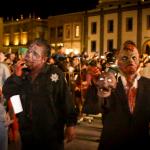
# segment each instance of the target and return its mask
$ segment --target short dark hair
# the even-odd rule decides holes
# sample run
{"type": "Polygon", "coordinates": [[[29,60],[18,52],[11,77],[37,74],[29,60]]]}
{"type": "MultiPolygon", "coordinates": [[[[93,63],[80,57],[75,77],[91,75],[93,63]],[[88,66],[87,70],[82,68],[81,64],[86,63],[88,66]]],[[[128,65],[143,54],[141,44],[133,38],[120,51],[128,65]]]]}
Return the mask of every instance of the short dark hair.
{"type": "Polygon", "coordinates": [[[42,38],[37,38],[33,40],[29,45],[29,47],[33,45],[33,44],[37,44],[36,45],[44,47],[44,55],[48,57],[49,59],[50,55],[50,46],[47,40],[46,40],[42,38]]]}
{"type": "Polygon", "coordinates": [[[123,50],[128,50],[128,45],[131,45],[137,47],[137,45],[135,44],[136,43],[130,40],[128,40],[124,42],[123,45],[123,50]]]}
{"type": "Polygon", "coordinates": [[[135,44],[136,43],[131,40],[128,40],[124,42],[122,47],[121,48],[120,50],[119,48],[117,52],[116,53],[117,58],[119,54],[121,51],[126,51],[131,50],[129,46],[130,45],[137,48],[137,45],[135,44]]]}

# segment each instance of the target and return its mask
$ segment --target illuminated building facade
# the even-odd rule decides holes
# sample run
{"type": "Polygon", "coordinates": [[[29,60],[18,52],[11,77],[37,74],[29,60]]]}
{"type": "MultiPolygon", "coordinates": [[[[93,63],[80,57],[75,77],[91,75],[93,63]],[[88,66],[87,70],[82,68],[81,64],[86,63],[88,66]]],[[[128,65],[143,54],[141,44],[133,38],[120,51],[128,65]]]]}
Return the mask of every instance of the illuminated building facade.
{"type": "Polygon", "coordinates": [[[150,0],[99,0],[99,4],[97,5],[95,9],[85,11],[54,16],[50,16],[44,20],[39,18],[31,17],[24,19],[22,18],[17,20],[5,21],[3,22],[0,18],[0,28],[2,32],[0,32],[0,46],[6,51],[10,48],[15,51],[20,47],[26,46],[29,42],[35,38],[39,37],[43,37],[48,40],[51,46],[55,48],[62,46],[68,49],[72,49],[81,51],[86,50],[90,53],[98,52],[99,54],[103,54],[108,51],[115,49],[120,49],[123,42],[127,40],[132,40],[136,43],[141,54],[147,52],[145,51],[150,51],[150,0]]]}
{"type": "Polygon", "coordinates": [[[7,51],[10,49],[15,52],[21,47],[26,47],[28,43],[34,39],[39,37],[43,37],[43,38],[47,39],[47,29],[48,31],[47,24],[47,18],[46,20],[42,20],[39,18],[32,18],[30,17],[26,19],[20,18],[22,19],[11,20],[5,21],[3,24],[3,51],[7,51]]]}
{"type": "Polygon", "coordinates": [[[84,30],[85,26],[85,12],[76,12],[78,13],[63,14],[65,15],[49,16],[48,19],[48,23],[49,35],[49,39],[48,37],[50,44],[51,42],[51,46],[55,47],[56,49],[58,48],[56,47],[63,46],[67,49],[71,49],[76,50],[82,52],[80,51],[84,49],[85,42],[84,39],[85,34],[84,30]]]}
{"type": "Polygon", "coordinates": [[[88,12],[88,45],[88,52],[94,52],[96,51],[102,54],[108,51],[110,51],[114,49],[120,49],[124,41],[128,40],[132,40],[136,43],[141,54],[147,52],[145,51],[150,51],[150,0],[99,0],[99,4],[98,4],[96,9],[90,10],[88,12]]]}

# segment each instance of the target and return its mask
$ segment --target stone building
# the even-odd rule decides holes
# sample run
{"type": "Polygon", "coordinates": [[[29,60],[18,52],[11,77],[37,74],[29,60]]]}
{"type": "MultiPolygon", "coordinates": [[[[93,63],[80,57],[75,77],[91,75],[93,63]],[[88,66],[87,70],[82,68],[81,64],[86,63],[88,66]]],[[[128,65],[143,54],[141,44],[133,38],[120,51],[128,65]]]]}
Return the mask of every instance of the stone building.
{"type": "Polygon", "coordinates": [[[105,52],[110,51],[114,49],[120,49],[123,42],[127,40],[132,40],[136,43],[141,54],[147,52],[145,51],[150,51],[150,0],[99,0],[99,5],[98,3],[97,8],[92,10],[88,11],[88,20],[88,52],[95,51],[100,52],[98,53],[103,54],[105,52]]]}
{"type": "Polygon", "coordinates": [[[47,19],[43,20],[42,19],[29,16],[29,18],[23,19],[23,17],[21,14],[21,18],[14,20],[15,19],[8,20],[3,23],[3,39],[2,43],[3,47],[3,51],[11,51],[16,52],[19,48],[26,47],[29,42],[35,38],[42,37],[43,37],[47,39],[47,29],[48,31],[47,24],[47,19]]]}
{"type": "Polygon", "coordinates": [[[31,17],[25,18],[21,15],[20,19],[13,19],[5,21],[1,18],[0,21],[0,46],[1,50],[7,51],[11,50],[16,51],[21,47],[26,47],[29,42],[33,39],[39,37],[43,37],[48,40],[50,45],[56,49],[60,46],[64,46],[66,49],[77,50],[81,52],[85,50],[89,53],[93,53],[97,52],[99,55],[103,55],[106,51],[112,51],[115,49],[120,49],[122,44],[126,40],[132,40],[136,43],[141,54],[146,52],[150,54],[150,0],[99,0],[98,5],[93,9],[80,12],[71,13],[53,16],[49,16],[47,19],[41,19],[38,17],[31,17]]]}

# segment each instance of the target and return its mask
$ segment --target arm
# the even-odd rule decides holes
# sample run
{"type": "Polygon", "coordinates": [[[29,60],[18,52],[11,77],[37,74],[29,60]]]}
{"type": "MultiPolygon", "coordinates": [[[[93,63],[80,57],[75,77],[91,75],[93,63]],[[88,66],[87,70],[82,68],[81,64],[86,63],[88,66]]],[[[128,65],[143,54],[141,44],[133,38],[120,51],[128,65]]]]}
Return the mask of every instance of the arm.
{"type": "Polygon", "coordinates": [[[61,81],[60,86],[60,97],[62,101],[63,107],[63,113],[65,121],[66,126],[65,131],[65,138],[67,142],[68,142],[72,141],[75,137],[75,128],[77,120],[77,114],[75,110],[75,106],[73,102],[73,99],[72,99],[70,90],[65,80],[63,75],[61,75],[60,80],[61,81]]]}
{"type": "Polygon", "coordinates": [[[8,77],[3,86],[3,92],[4,96],[8,101],[10,97],[14,95],[20,94],[22,83],[22,79],[23,81],[22,77],[23,71],[22,72],[23,65],[21,65],[25,62],[21,61],[18,61],[16,64],[15,70],[14,74],[13,74],[9,77],[8,77]]]}
{"type": "Polygon", "coordinates": [[[11,96],[16,95],[20,94],[18,95],[20,95],[22,86],[22,78],[19,77],[15,75],[11,75],[5,82],[2,89],[4,90],[2,90],[4,97],[8,100],[9,100],[11,96]]]}

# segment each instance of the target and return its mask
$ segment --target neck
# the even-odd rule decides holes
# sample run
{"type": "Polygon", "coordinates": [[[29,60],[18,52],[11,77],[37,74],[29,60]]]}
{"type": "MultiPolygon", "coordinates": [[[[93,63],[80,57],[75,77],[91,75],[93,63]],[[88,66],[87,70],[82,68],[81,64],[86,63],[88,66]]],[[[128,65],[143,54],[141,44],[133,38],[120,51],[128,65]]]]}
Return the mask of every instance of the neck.
{"type": "Polygon", "coordinates": [[[134,80],[137,76],[137,74],[132,74],[130,75],[126,75],[126,79],[129,80],[134,80]]]}
{"type": "Polygon", "coordinates": [[[134,74],[126,76],[126,79],[129,86],[132,86],[134,82],[136,77],[137,77],[137,74],[134,74]]]}
{"type": "Polygon", "coordinates": [[[39,67],[38,67],[32,70],[31,73],[32,80],[36,80],[35,79],[41,71],[43,67],[43,66],[39,67]]]}
{"type": "Polygon", "coordinates": [[[121,74],[125,77],[127,81],[135,81],[133,80],[137,77],[138,73],[138,70],[134,73],[127,74],[123,72],[120,70],[119,69],[120,74],[121,74]]]}

